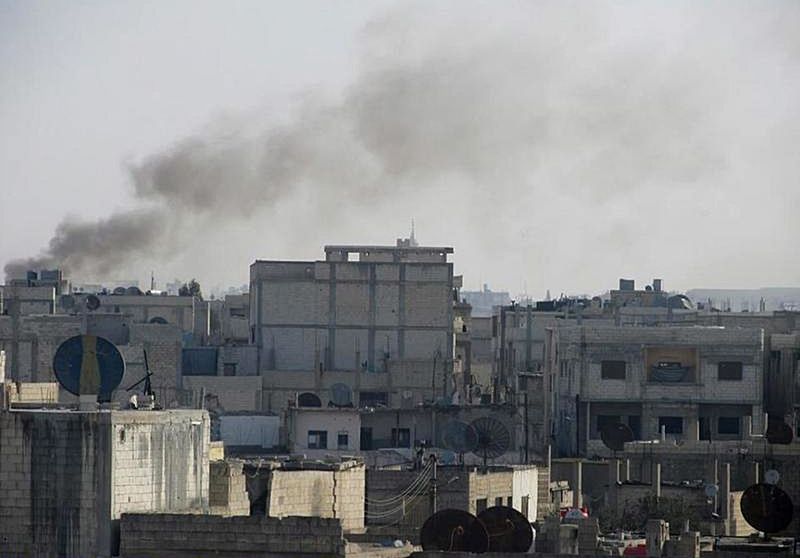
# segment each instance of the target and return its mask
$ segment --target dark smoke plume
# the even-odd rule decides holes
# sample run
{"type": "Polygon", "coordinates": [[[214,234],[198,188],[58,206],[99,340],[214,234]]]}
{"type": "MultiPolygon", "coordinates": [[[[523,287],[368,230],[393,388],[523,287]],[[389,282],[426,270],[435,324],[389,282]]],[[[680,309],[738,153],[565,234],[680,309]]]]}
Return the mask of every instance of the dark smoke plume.
{"type": "MultiPolygon", "coordinates": [[[[455,17],[447,12],[436,18],[422,10],[390,14],[363,30],[363,56],[359,75],[338,101],[308,99],[284,122],[253,131],[243,124],[240,129],[200,134],[130,166],[131,183],[143,209],[117,214],[95,223],[63,222],[41,257],[9,263],[5,271],[12,276],[29,267],[63,267],[72,272],[105,273],[136,258],[162,256],[179,252],[189,237],[203,235],[211,221],[218,231],[225,223],[264,214],[283,200],[307,195],[314,211],[350,204],[392,202],[412,193],[423,198],[430,183],[456,183],[479,204],[489,190],[503,202],[534,194],[543,207],[552,192],[598,202],[628,195],[643,188],[701,191],[728,181],[739,154],[751,151],[747,131],[756,125],[756,117],[746,110],[763,102],[761,83],[776,83],[763,61],[796,68],[800,50],[796,31],[789,22],[797,20],[798,4],[772,4],[773,14],[758,3],[603,3],[538,2],[519,5],[503,18],[490,11],[455,17]]],[[[777,91],[789,98],[800,80],[777,91]]]]}

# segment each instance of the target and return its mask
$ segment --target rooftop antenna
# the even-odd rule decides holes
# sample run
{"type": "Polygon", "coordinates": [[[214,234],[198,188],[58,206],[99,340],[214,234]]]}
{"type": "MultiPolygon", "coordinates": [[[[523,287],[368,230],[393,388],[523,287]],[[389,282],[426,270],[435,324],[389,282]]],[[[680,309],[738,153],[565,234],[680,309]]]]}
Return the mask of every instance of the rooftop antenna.
{"type": "Polygon", "coordinates": [[[151,269],[151,274],[150,289],[151,291],[155,290],[154,272],[151,269]]]}
{"type": "Polygon", "coordinates": [[[143,349],[144,364],[145,370],[145,376],[127,388],[126,391],[131,391],[144,382],[143,390],[143,394],[149,398],[151,405],[155,406],[155,395],[152,389],[150,377],[154,375],[149,368],[149,365],[147,355],[147,351],[143,349]]]}

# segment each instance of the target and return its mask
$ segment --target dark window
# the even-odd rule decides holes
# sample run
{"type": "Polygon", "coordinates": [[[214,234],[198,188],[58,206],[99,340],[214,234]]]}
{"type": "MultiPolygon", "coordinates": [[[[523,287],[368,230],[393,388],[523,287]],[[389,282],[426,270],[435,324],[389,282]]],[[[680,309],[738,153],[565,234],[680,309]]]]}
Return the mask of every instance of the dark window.
{"type": "Polygon", "coordinates": [[[725,434],[732,435],[736,435],[740,434],[740,421],[739,417],[718,417],[718,433],[722,435],[725,434]]]}
{"type": "Polygon", "coordinates": [[[522,496],[521,501],[521,512],[527,519],[529,512],[529,496],[522,496]]]}
{"type": "Polygon", "coordinates": [[[601,433],[605,427],[609,427],[616,424],[620,422],[620,416],[602,415],[597,415],[597,437],[599,438],[601,433]]]}
{"type": "Polygon", "coordinates": [[[699,419],[699,440],[711,440],[711,435],[708,417],[701,416],[699,419]]]}
{"type": "Polygon", "coordinates": [[[742,362],[718,362],[718,380],[733,381],[738,381],[742,380],[742,362]]]}
{"type": "Polygon", "coordinates": [[[384,407],[388,406],[388,392],[359,392],[359,403],[360,407],[384,407]]]}
{"type": "Polygon", "coordinates": [[[506,499],[506,504],[508,507],[512,507],[512,497],[510,496],[509,495],[506,499]]]}
{"type": "Polygon", "coordinates": [[[641,415],[629,415],[628,418],[628,424],[633,434],[635,440],[641,439],[641,415]]]}
{"type": "Polygon", "coordinates": [[[229,313],[230,317],[238,317],[243,318],[247,317],[246,314],[246,309],[244,308],[230,308],[230,312],[229,313]]]}
{"type": "Polygon", "coordinates": [[[360,446],[361,450],[372,450],[372,427],[361,427],[360,432],[360,446]]]}
{"type": "Polygon", "coordinates": [[[308,392],[304,392],[298,396],[297,403],[299,407],[321,407],[322,404],[320,398],[316,394],[308,392]]]}
{"type": "Polygon", "coordinates": [[[663,429],[665,429],[666,434],[683,434],[683,417],[659,417],[659,432],[663,429]]]}
{"type": "Polygon", "coordinates": [[[182,349],[182,374],[185,376],[217,376],[217,348],[209,347],[203,347],[201,348],[186,348],[182,349]]]}
{"type": "Polygon", "coordinates": [[[613,360],[604,360],[601,364],[601,379],[615,379],[624,380],[626,377],[626,365],[625,361],[613,360]]]}
{"type": "Polygon", "coordinates": [[[478,514],[485,510],[487,507],[487,500],[486,498],[482,498],[480,499],[476,499],[476,514],[478,514]]]}
{"type": "Polygon", "coordinates": [[[391,428],[392,443],[392,447],[410,448],[410,430],[407,428],[391,428]]]}
{"type": "Polygon", "coordinates": [[[323,431],[309,430],[308,433],[308,443],[307,445],[309,449],[327,449],[327,431],[323,431]]]}
{"type": "Polygon", "coordinates": [[[223,372],[224,376],[235,376],[236,374],[236,363],[224,363],[223,368],[223,372]]]}
{"type": "Polygon", "coordinates": [[[341,432],[337,434],[337,445],[338,449],[348,449],[349,443],[349,437],[347,432],[341,432]]]}
{"type": "Polygon", "coordinates": [[[502,506],[503,504],[503,498],[501,497],[496,497],[495,500],[495,506],[502,506]]]}

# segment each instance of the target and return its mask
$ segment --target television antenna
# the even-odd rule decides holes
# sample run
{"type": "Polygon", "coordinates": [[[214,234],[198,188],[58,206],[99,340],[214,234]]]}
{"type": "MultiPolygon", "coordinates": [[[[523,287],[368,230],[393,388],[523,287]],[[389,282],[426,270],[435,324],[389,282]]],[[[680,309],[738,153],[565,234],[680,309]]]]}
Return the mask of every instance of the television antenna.
{"type": "Polygon", "coordinates": [[[71,394],[78,396],[95,396],[98,402],[110,401],[112,392],[117,388],[121,381],[125,370],[125,363],[121,354],[114,344],[102,337],[84,334],[71,337],[60,344],[53,358],[53,372],[60,385],[71,394]]]}

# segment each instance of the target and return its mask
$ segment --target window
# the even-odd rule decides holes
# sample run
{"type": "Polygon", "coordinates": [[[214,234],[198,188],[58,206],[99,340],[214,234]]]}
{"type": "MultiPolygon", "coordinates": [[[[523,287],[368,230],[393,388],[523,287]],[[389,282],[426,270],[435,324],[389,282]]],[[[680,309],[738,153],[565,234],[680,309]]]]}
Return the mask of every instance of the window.
{"type": "Polygon", "coordinates": [[[308,442],[307,447],[310,449],[327,449],[327,431],[310,430],[308,433],[308,442]]]}
{"type": "Polygon", "coordinates": [[[392,428],[391,431],[392,443],[392,447],[410,448],[410,430],[407,428],[392,428]]]}
{"type": "Polygon", "coordinates": [[[718,362],[718,380],[725,381],[742,381],[742,362],[718,362]]]}
{"type": "Polygon", "coordinates": [[[337,449],[348,449],[349,445],[349,436],[347,432],[339,432],[337,435],[337,449]]]}
{"type": "Polygon", "coordinates": [[[512,497],[510,496],[509,495],[506,499],[506,504],[508,507],[512,507],[512,497]]]}
{"type": "Polygon", "coordinates": [[[359,392],[359,403],[360,407],[377,407],[382,406],[384,407],[388,406],[388,392],[359,392]]]}
{"type": "Polygon", "coordinates": [[[529,496],[522,496],[521,501],[521,513],[527,518],[528,518],[529,510],[529,496]]]}
{"type": "Polygon", "coordinates": [[[487,500],[486,498],[482,498],[480,499],[476,499],[476,515],[480,513],[486,509],[487,507],[487,500]]]}
{"type": "Polygon", "coordinates": [[[236,363],[224,363],[223,368],[223,372],[224,376],[235,376],[236,374],[236,363]]]}
{"type": "Polygon", "coordinates": [[[603,432],[604,428],[610,427],[620,422],[620,416],[602,415],[598,415],[596,419],[597,423],[597,438],[599,438],[601,433],[603,432]]]}
{"type": "Polygon", "coordinates": [[[605,360],[601,362],[601,379],[613,379],[624,380],[626,377],[626,362],[617,360],[605,360]]]}
{"type": "Polygon", "coordinates": [[[740,435],[740,421],[739,417],[718,417],[718,433],[722,435],[740,435]]]}
{"type": "Polygon", "coordinates": [[[230,308],[229,313],[230,317],[244,318],[247,317],[246,314],[246,309],[244,308],[230,308]]]}
{"type": "Polygon", "coordinates": [[[667,434],[683,434],[683,417],[659,417],[659,433],[663,428],[667,434]]]}
{"type": "Polygon", "coordinates": [[[495,506],[502,506],[503,504],[503,498],[501,497],[496,497],[495,500],[495,506]]]}

